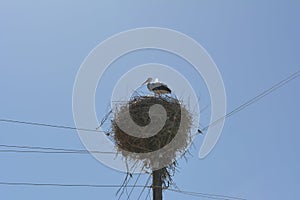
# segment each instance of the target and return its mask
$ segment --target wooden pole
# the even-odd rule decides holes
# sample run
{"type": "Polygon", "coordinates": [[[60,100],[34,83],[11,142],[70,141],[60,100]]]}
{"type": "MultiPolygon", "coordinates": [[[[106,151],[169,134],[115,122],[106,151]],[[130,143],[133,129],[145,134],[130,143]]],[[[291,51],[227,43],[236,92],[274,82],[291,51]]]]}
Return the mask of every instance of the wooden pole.
{"type": "Polygon", "coordinates": [[[159,170],[154,170],[152,176],[153,179],[152,184],[153,200],[162,200],[162,177],[161,179],[162,175],[162,169],[157,169],[159,170]]]}

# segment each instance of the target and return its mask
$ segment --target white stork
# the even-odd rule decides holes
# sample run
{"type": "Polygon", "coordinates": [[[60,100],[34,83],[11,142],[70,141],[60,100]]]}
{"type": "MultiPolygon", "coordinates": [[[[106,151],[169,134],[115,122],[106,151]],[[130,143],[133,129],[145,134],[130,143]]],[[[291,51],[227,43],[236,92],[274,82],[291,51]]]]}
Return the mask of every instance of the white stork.
{"type": "Polygon", "coordinates": [[[162,83],[157,80],[159,79],[155,79],[154,83],[152,83],[152,78],[148,78],[142,85],[146,84],[147,82],[147,86],[148,90],[155,93],[155,95],[168,94],[172,93],[171,92],[171,88],[170,90],[167,85],[162,83]]]}

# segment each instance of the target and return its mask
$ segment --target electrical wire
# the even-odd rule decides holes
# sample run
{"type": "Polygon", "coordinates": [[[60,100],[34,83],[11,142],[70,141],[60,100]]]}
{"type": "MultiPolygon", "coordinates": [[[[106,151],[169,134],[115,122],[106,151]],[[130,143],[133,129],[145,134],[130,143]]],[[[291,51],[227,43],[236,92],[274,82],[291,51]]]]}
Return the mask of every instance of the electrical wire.
{"type": "MultiPolygon", "coordinates": [[[[39,186],[56,187],[80,187],[97,188],[117,188],[121,186],[119,185],[109,185],[105,184],[101,185],[95,184],[66,184],[48,183],[41,183],[23,182],[2,182],[1,180],[0,185],[15,186],[39,186]]],[[[135,187],[142,188],[145,186],[143,185],[127,185],[126,187],[130,188],[135,187]]],[[[148,187],[150,187],[149,185],[148,187]]]]}
{"type": "Polygon", "coordinates": [[[170,189],[170,188],[166,190],[170,191],[175,192],[187,195],[198,197],[202,197],[211,199],[230,200],[230,199],[235,200],[246,200],[246,199],[238,197],[228,196],[222,195],[218,195],[205,193],[193,192],[180,190],[170,189]]]}
{"type": "Polygon", "coordinates": [[[73,126],[58,125],[42,123],[35,122],[23,121],[18,120],[6,119],[2,118],[1,120],[0,118],[0,122],[12,123],[21,124],[29,125],[34,126],[48,127],[53,128],[61,129],[78,130],[92,132],[102,133],[106,133],[105,131],[101,131],[96,129],[81,128],[71,127],[73,126]]]}
{"type": "MultiPolygon", "coordinates": [[[[23,182],[6,182],[0,181],[0,185],[13,186],[22,186],[43,187],[77,187],[98,188],[118,188],[122,186],[120,185],[98,184],[69,184],[49,183],[43,183],[23,182]]],[[[180,190],[168,188],[167,191],[175,192],[187,195],[198,197],[202,197],[211,199],[228,200],[245,200],[247,199],[236,197],[221,195],[219,195],[203,193],[187,191],[180,190]]],[[[143,190],[146,188],[152,189],[152,186],[146,185],[138,185],[134,184],[136,185],[128,185],[124,186],[124,185],[121,187],[132,188],[143,188],[143,190]]]]}
{"type": "MultiPolygon", "coordinates": [[[[134,189],[134,187],[132,187],[130,192],[127,198],[127,200],[130,200],[130,197],[134,189]]],[[[135,183],[134,181],[134,185],[137,185],[137,183],[142,173],[139,173],[138,178],[137,176],[135,183]]],[[[143,170],[143,169],[142,168],[142,170],[143,170]]]]}
{"type": "Polygon", "coordinates": [[[151,200],[150,195],[151,188],[148,188],[148,190],[147,194],[145,198],[147,200],[149,198],[151,200]]]}
{"type": "MultiPolygon", "coordinates": [[[[46,151],[30,150],[11,150],[3,149],[5,150],[0,150],[0,153],[31,153],[48,154],[84,154],[88,155],[90,153],[86,152],[76,152],[60,151],[62,152],[56,151],[46,151]]],[[[97,152],[95,153],[104,154],[111,154],[115,155],[118,153],[114,152],[97,152]]]]}
{"type": "Polygon", "coordinates": [[[223,118],[228,118],[237,113],[243,110],[249,106],[253,104],[271,93],[285,85],[291,81],[295,79],[300,76],[300,70],[294,73],[277,83],[272,86],[244,103],[241,105],[237,107],[222,117],[221,117],[210,124],[201,130],[203,131],[207,130],[209,127],[213,126],[219,122],[219,121],[225,119],[223,118]]]}
{"type": "Polygon", "coordinates": [[[0,144],[0,147],[14,148],[29,149],[47,150],[62,151],[73,151],[88,152],[87,150],[79,150],[63,148],[56,148],[48,147],[32,146],[26,146],[12,145],[0,144]]]}
{"type": "MultiPolygon", "coordinates": [[[[149,182],[151,178],[151,174],[149,174],[149,175],[145,184],[145,185],[139,195],[137,200],[141,200],[140,199],[145,189],[149,183],[149,182]]],[[[150,187],[149,190],[151,189],[150,187]]]]}
{"type": "Polygon", "coordinates": [[[92,153],[107,154],[112,154],[116,155],[118,153],[116,152],[97,151],[92,151],[75,149],[57,148],[46,147],[30,146],[24,146],[12,145],[0,144],[0,147],[12,148],[16,148],[21,149],[23,150],[7,149],[0,149],[0,152],[5,152],[10,153],[8,152],[17,153],[39,153],[52,154],[50,153],[57,154],[88,154],[92,153]],[[25,151],[22,149],[26,149],[25,151]],[[32,150],[27,150],[28,149],[30,149],[32,150]]]}

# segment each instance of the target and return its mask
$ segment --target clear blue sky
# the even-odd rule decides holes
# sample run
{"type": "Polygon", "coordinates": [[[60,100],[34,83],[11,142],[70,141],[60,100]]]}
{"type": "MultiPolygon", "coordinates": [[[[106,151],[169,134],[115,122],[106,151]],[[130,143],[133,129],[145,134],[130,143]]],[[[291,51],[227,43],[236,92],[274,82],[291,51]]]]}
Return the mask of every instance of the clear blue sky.
{"type": "MultiPolygon", "coordinates": [[[[120,1],[82,1],[76,0],[56,1],[31,1],[0,0],[0,118],[12,119],[74,126],[72,114],[72,91],[76,73],[84,59],[95,46],[108,37],[128,29],[149,26],[156,26],[174,29],[189,35],[201,44],[210,54],[219,68],[225,84],[227,95],[227,109],[231,110],[291,74],[300,69],[299,52],[300,43],[299,36],[300,3],[296,0],[240,1],[236,0],[218,1],[213,0],[201,1],[120,1]]],[[[188,162],[180,161],[180,168],[174,179],[179,188],[194,191],[244,197],[248,199],[300,199],[299,187],[300,183],[300,134],[299,115],[300,111],[299,78],[227,120],[221,138],[210,155],[203,160],[198,160],[198,152],[203,138],[198,137],[188,162]]],[[[93,184],[121,184],[124,178],[124,174],[104,166],[90,155],[4,153],[0,153],[0,181],[17,182],[93,184]]],[[[84,148],[76,131],[46,128],[4,123],[0,123],[0,144],[37,146],[80,149],[84,148]]],[[[116,189],[6,186],[0,185],[1,199],[9,200],[18,199],[115,199],[116,189]]],[[[164,199],[200,199],[166,191],[164,199]]],[[[155,62],[163,61],[167,57],[152,56],[147,55],[138,59],[155,62]]],[[[99,112],[107,106],[107,102],[99,102],[99,112]]],[[[120,71],[117,67],[110,71],[111,76],[120,71]]],[[[136,199],[140,190],[136,189],[131,198],[136,199]]],[[[146,176],[142,176],[139,183],[144,185],[146,176]]],[[[115,83],[107,82],[108,86],[115,83]]]]}

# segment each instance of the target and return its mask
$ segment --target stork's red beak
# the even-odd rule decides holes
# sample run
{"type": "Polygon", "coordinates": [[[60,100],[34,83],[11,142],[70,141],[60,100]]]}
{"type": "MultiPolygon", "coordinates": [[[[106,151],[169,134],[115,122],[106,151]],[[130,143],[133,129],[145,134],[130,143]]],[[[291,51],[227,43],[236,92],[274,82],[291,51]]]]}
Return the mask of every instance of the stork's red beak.
{"type": "Polygon", "coordinates": [[[141,84],[141,86],[149,82],[148,81],[147,79],[146,81],[141,84]]]}
{"type": "Polygon", "coordinates": [[[150,79],[149,77],[141,86],[152,81],[151,77],[150,79]]]}

